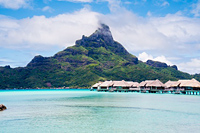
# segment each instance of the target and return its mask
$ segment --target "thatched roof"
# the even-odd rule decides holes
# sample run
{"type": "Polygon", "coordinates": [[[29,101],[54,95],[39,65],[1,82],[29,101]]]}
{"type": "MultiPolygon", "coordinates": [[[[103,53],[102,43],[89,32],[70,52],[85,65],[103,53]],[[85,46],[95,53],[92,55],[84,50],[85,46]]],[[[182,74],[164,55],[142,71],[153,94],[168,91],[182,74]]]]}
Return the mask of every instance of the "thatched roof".
{"type": "Polygon", "coordinates": [[[113,85],[113,81],[106,81],[101,84],[100,83],[100,87],[108,87],[113,85]]]}
{"type": "Polygon", "coordinates": [[[146,81],[146,86],[153,86],[151,84],[156,81],[154,80],[146,80],[145,83],[146,81]]]}
{"type": "Polygon", "coordinates": [[[102,83],[103,82],[99,82],[95,84],[91,87],[97,87],[101,85],[102,83]]]}
{"type": "Polygon", "coordinates": [[[165,86],[161,81],[157,79],[158,80],[156,80],[152,82],[147,83],[147,85],[145,86],[154,87],[165,87],[165,86]]]}
{"type": "Polygon", "coordinates": [[[140,87],[145,86],[147,86],[156,80],[144,80],[146,81],[142,81],[139,85],[140,87]]]}
{"type": "Polygon", "coordinates": [[[188,80],[179,80],[178,82],[180,83],[180,87],[193,87],[200,88],[200,82],[193,78],[194,79],[188,80]]]}
{"type": "Polygon", "coordinates": [[[144,80],[146,81],[142,81],[139,85],[140,86],[147,86],[156,80],[144,80]]]}
{"type": "Polygon", "coordinates": [[[123,87],[131,87],[131,85],[125,81],[123,80],[121,81],[113,81],[113,86],[116,87],[118,86],[123,87]]]}
{"type": "Polygon", "coordinates": [[[146,83],[147,82],[143,81],[138,85],[141,87],[146,85],[146,83]]]}
{"type": "Polygon", "coordinates": [[[139,83],[138,82],[128,81],[126,82],[132,86],[130,87],[138,87],[139,85],[139,83]]]}
{"type": "Polygon", "coordinates": [[[181,84],[177,81],[170,81],[170,80],[164,84],[167,88],[172,87],[178,87],[179,84],[181,84]]]}

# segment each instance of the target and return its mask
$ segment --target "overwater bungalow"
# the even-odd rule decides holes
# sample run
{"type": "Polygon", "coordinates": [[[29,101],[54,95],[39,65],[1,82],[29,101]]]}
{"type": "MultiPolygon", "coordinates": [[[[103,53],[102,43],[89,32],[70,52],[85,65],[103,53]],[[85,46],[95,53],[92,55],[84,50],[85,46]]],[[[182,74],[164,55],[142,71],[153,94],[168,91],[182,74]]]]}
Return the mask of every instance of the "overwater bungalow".
{"type": "Polygon", "coordinates": [[[187,94],[200,95],[200,82],[193,78],[194,79],[188,80],[181,80],[177,81],[180,82],[180,88],[184,89],[185,93],[187,94]]]}
{"type": "Polygon", "coordinates": [[[158,79],[154,80],[154,81],[147,84],[146,87],[150,88],[150,91],[148,92],[153,93],[157,93],[155,92],[163,93],[163,92],[165,88],[165,85],[159,80],[158,79]]]}
{"type": "Polygon", "coordinates": [[[130,86],[132,85],[127,82],[123,80],[121,81],[113,81],[113,86],[112,90],[115,91],[119,91],[119,92],[123,91],[124,92],[128,92],[130,87],[132,87],[130,86]]]}
{"type": "Polygon", "coordinates": [[[166,82],[165,85],[166,89],[173,89],[174,91],[175,87],[178,87],[180,83],[181,82],[176,81],[172,81],[170,80],[166,82]]]}
{"type": "Polygon", "coordinates": [[[177,94],[183,93],[186,94],[200,94],[200,82],[199,82],[195,79],[194,78],[190,80],[184,80],[186,79],[182,80],[174,81],[169,81],[165,83],[167,89],[173,89],[173,92],[177,94]]]}
{"type": "Polygon", "coordinates": [[[144,82],[143,80],[140,84],[139,82],[139,87],[140,89],[144,89],[146,84],[145,80],[144,82]]]}
{"type": "Polygon", "coordinates": [[[155,81],[153,80],[144,80],[146,81],[142,81],[139,85],[139,87],[142,93],[145,93],[150,91],[150,88],[147,86],[151,83],[155,81]]]}
{"type": "Polygon", "coordinates": [[[165,91],[164,89],[165,92],[176,93],[178,93],[176,94],[182,93],[180,92],[184,90],[179,87],[180,83],[181,82],[175,81],[173,81],[169,80],[169,81],[165,83],[165,91]]]}
{"type": "Polygon", "coordinates": [[[99,89],[99,88],[102,83],[103,82],[99,82],[95,84],[91,87],[91,90],[95,90],[99,89]]]}
{"type": "Polygon", "coordinates": [[[128,81],[126,82],[132,86],[128,89],[130,90],[128,91],[135,92],[133,91],[140,92],[139,82],[138,84],[138,82],[128,81]]]}
{"type": "Polygon", "coordinates": [[[111,90],[113,85],[113,81],[106,81],[100,84],[98,89],[96,90],[99,91],[106,91],[104,92],[111,90]]]}

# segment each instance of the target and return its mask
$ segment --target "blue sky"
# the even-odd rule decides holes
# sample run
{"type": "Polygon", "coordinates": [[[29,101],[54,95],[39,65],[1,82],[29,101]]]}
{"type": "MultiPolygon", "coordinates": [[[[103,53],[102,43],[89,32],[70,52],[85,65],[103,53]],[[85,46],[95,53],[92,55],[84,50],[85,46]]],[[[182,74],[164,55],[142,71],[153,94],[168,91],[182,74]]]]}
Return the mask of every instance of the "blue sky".
{"type": "Polygon", "coordinates": [[[177,65],[180,70],[190,73],[200,73],[200,0],[0,0],[0,66],[11,65],[11,67],[24,67],[36,55],[51,56],[69,46],[74,45],[76,40],[80,39],[82,35],[90,36],[98,27],[99,22],[107,24],[110,28],[115,40],[119,42],[131,53],[137,56],[140,60],[145,61],[149,59],[165,62],[169,65],[177,65]]]}

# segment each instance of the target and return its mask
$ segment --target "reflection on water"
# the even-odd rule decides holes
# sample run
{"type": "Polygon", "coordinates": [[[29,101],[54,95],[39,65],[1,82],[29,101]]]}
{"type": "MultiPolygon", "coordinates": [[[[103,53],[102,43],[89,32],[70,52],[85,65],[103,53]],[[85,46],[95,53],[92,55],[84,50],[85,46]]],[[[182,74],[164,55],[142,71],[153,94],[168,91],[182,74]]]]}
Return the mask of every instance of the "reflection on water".
{"type": "Polygon", "coordinates": [[[8,108],[6,111],[0,112],[0,122],[1,132],[87,132],[85,133],[94,132],[100,133],[105,132],[109,132],[113,133],[120,132],[183,132],[198,132],[200,129],[200,97],[198,96],[179,95],[157,94],[120,93],[101,93],[88,91],[72,90],[39,90],[33,91],[6,91],[0,92],[0,103],[5,104],[8,108]]]}

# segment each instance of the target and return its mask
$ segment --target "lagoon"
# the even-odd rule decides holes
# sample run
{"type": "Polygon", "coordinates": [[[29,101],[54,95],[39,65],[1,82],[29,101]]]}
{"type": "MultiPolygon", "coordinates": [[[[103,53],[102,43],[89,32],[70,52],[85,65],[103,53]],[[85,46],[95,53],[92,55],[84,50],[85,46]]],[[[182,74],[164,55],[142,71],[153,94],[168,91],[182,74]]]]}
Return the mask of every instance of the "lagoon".
{"type": "Polygon", "coordinates": [[[7,133],[34,133],[50,132],[77,133],[104,133],[102,132],[111,133],[133,133],[137,132],[141,133],[154,132],[160,133],[169,132],[171,133],[176,132],[184,133],[193,132],[200,132],[200,96],[188,95],[157,94],[127,93],[114,93],[100,92],[85,90],[20,90],[12,91],[8,90],[6,91],[0,91],[0,103],[6,105],[8,109],[4,111],[0,112],[0,132],[7,133]]]}

